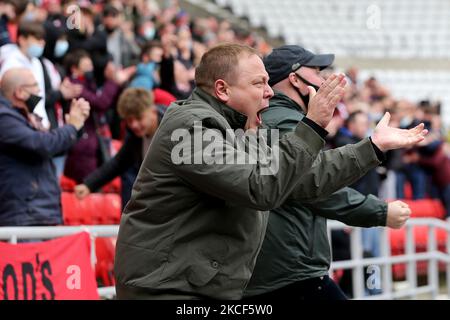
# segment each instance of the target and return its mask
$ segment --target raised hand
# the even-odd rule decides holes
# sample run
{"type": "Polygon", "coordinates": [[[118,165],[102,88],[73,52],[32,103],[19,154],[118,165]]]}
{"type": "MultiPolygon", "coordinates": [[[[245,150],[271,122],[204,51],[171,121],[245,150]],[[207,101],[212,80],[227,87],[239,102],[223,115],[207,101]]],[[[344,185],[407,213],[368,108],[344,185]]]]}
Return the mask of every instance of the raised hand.
{"type": "Polygon", "coordinates": [[[335,108],[344,95],[346,82],[345,78],[343,74],[337,75],[333,74],[325,80],[317,92],[317,94],[314,88],[310,86],[308,86],[310,99],[308,107],[307,117],[315,122],[324,128],[328,125],[332,118],[335,108]]]}
{"type": "Polygon", "coordinates": [[[419,143],[424,140],[429,130],[424,129],[424,124],[422,123],[414,128],[410,129],[401,129],[389,126],[390,116],[389,112],[387,112],[380,121],[376,127],[372,136],[372,141],[382,152],[386,151],[396,149],[411,147],[419,143]]]}
{"type": "Polygon", "coordinates": [[[60,90],[62,95],[65,100],[70,100],[76,98],[80,96],[83,89],[83,86],[79,84],[71,83],[69,79],[65,78],[61,84],[60,86],[60,90]]]}

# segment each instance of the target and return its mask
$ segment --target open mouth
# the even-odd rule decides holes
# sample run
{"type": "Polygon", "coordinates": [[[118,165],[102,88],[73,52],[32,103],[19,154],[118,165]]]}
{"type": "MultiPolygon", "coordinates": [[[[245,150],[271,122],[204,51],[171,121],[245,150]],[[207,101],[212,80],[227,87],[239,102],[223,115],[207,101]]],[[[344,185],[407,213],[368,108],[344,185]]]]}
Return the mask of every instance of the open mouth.
{"type": "Polygon", "coordinates": [[[268,109],[268,106],[264,107],[257,112],[256,116],[258,123],[258,125],[261,125],[262,123],[262,118],[261,113],[268,109]]]}

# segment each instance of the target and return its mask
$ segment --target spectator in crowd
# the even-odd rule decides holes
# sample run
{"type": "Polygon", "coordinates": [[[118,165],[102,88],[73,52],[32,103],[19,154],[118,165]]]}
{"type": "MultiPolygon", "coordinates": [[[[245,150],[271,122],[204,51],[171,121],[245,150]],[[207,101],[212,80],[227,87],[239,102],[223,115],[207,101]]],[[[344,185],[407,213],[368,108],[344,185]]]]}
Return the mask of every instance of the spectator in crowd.
{"type": "MultiPolygon", "coordinates": [[[[215,132],[214,143],[225,159],[247,157],[245,150],[238,150],[219,133],[232,129],[250,129],[250,133],[261,124],[260,113],[267,105],[274,92],[268,85],[268,75],[257,52],[249,47],[235,44],[227,44],[210,49],[204,56],[196,71],[196,88],[189,100],[172,104],[166,113],[147,153],[133,188],[132,196],[122,216],[115,260],[116,291],[119,299],[142,298],[211,298],[234,299],[241,298],[252,271],[265,231],[268,215],[267,210],[278,207],[290,197],[297,200],[314,201],[326,196],[359,178],[361,172],[354,171],[354,153],[340,149],[327,151],[313,164],[324,143],[323,132],[344,92],[345,81],[343,75],[332,75],[323,84],[324,88],[311,98],[307,115],[297,126],[293,134],[286,135],[280,140],[278,168],[263,175],[258,164],[192,163],[204,149],[193,146],[188,132],[203,132],[211,128],[215,132]],[[175,163],[171,153],[186,149],[188,162],[175,163]],[[187,135],[177,143],[170,138],[175,131],[187,135]],[[321,179],[323,175],[333,179],[321,179]]],[[[367,170],[379,163],[373,149],[357,155],[361,166],[367,170]]],[[[421,127],[411,133],[409,143],[423,140],[421,127]]],[[[383,138],[390,147],[397,146],[399,136],[383,138]]]]}
{"type": "MultiPolygon", "coordinates": [[[[150,91],[140,88],[127,88],[121,95],[118,101],[117,108],[119,114],[125,121],[129,130],[123,145],[117,154],[109,161],[93,172],[84,179],[84,183],[76,186],[75,191],[76,196],[80,199],[85,198],[89,193],[94,192],[118,176],[120,176],[132,167],[140,167],[164,113],[167,107],[162,106],[158,106],[154,104],[153,97],[150,91]]],[[[131,190],[128,190],[126,199],[122,199],[124,204],[128,202],[131,190]]]]}
{"type": "Polygon", "coordinates": [[[88,53],[82,50],[78,50],[67,55],[66,60],[66,70],[72,82],[78,84],[82,85],[82,91],[80,96],[90,103],[92,110],[89,118],[86,123],[83,136],[80,140],[70,151],[66,162],[65,171],[65,175],[79,183],[89,174],[97,168],[109,156],[103,153],[109,151],[109,144],[102,138],[110,136],[109,128],[106,121],[105,112],[114,106],[122,84],[126,82],[129,75],[125,75],[117,71],[112,63],[108,64],[105,70],[105,81],[101,91],[97,89],[94,73],[93,63],[88,53]]]}
{"type": "Polygon", "coordinates": [[[138,25],[136,39],[137,43],[143,46],[148,42],[151,41],[156,40],[157,35],[157,31],[154,22],[151,20],[144,20],[138,25]]]}
{"type": "MultiPolygon", "coordinates": [[[[326,199],[312,203],[304,203],[290,199],[280,206],[271,210],[269,217],[265,238],[249,283],[245,292],[246,297],[259,298],[274,298],[308,300],[339,300],[346,299],[345,295],[328,276],[331,259],[326,223],[328,219],[335,219],[350,225],[362,227],[385,226],[396,228],[401,227],[409,217],[410,211],[406,204],[392,201],[389,205],[373,196],[364,195],[350,188],[345,188],[336,192],[326,199]]],[[[269,83],[274,89],[275,95],[270,101],[269,108],[261,115],[266,128],[280,130],[281,136],[293,131],[309,111],[312,106],[310,97],[324,82],[320,71],[332,64],[334,56],[329,54],[317,55],[299,46],[283,46],[273,50],[271,54],[264,59],[265,66],[270,78],[269,83]]],[[[407,131],[400,131],[387,126],[387,117],[378,126],[371,140],[367,138],[361,142],[341,149],[343,153],[354,148],[356,154],[363,152],[377,156],[380,164],[384,157],[381,150],[385,151],[385,141],[381,142],[380,137],[398,138],[409,135],[407,131]]],[[[361,165],[356,162],[351,170],[357,170],[361,165]]],[[[339,166],[342,161],[336,160],[335,164],[339,166]]],[[[364,169],[359,175],[363,175],[368,171],[364,169]]],[[[399,142],[395,147],[405,146],[399,142]]],[[[323,175],[329,175],[324,170],[323,175]]]]}
{"type": "Polygon", "coordinates": [[[70,52],[74,52],[80,49],[84,50],[89,53],[93,62],[94,71],[94,76],[96,81],[96,85],[102,86],[105,79],[104,76],[105,69],[107,65],[113,58],[108,52],[107,45],[108,34],[103,28],[95,27],[94,20],[95,16],[94,12],[90,5],[82,5],[80,8],[80,18],[74,22],[80,22],[80,26],[69,28],[67,35],[69,43],[69,48],[70,52]]]}
{"type": "Polygon", "coordinates": [[[136,43],[132,32],[125,33],[123,29],[124,20],[120,11],[113,4],[106,4],[103,9],[103,28],[107,34],[107,49],[109,54],[113,57],[113,61],[116,66],[128,67],[136,63],[139,56],[140,50],[139,46],[136,43]]]}
{"type": "Polygon", "coordinates": [[[47,10],[48,14],[44,23],[45,33],[45,46],[43,56],[57,64],[61,65],[63,60],[64,55],[68,52],[69,46],[67,38],[67,20],[64,14],[63,7],[61,4],[61,0],[45,0],[42,5],[47,10]]]}
{"type": "Polygon", "coordinates": [[[34,112],[43,119],[43,124],[45,128],[50,128],[49,116],[45,106],[45,83],[43,67],[44,62],[49,66],[48,70],[50,79],[56,86],[60,80],[59,75],[54,68],[50,61],[46,59],[41,62],[40,58],[43,52],[45,44],[44,38],[45,32],[41,24],[30,22],[20,23],[18,31],[18,45],[11,55],[11,51],[1,64],[0,73],[0,79],[7,70],[14,68],[23,67],[32,71],[34,78],[38,81],[38,85],[40,90],[39,94],[42,98],[36,107],[34,112]]]}
{"type": "Polygon", "coordinates": [[[5,0],[0,2],[0,47],[10,44],[14,43],[16,40],[16,36],[17,26],[23,17],[29,5],[30,4],[28,0],[5,0]]]}
{"type": "Polygon", "coordinates": [[[11,43],[11,41],[8,28],[8,23],[9,21],[14,19],[16,16],[15,8],[13,4],[13,1],[3,1],[1,2],[0,3],[0,46],[11,43]]]}
{"type": "Polygon", "coordinates": [[[54,129],[49,132],[44,130],[39,117],[32,112],[39,100],[39,86],[33,74],[29,69],[21,68],[12,68],[5,73],[2,79],[0,107],[0,178],[1,182],[0,187],[0,226],[58,225],[62,223],[59,182],[54,171],[52,159],[55,155],[64,152],[74,144],[89,114],[89,104],[83,99],[73,100],[69,113],[66,117],[66,123],[63,127],[54,129]]]}
{"type": "MultiPolygon", "coordinates": [[[[54,129],[64,124],[64,113],[67,113],[67,108],[70,100],[79,96],[82,88],[78,85],[74,85],[67,79],[61,82],[61,77],[58,71],[50,60],[42,57],[43,49],[45,45],[44,37],[45,31],[42,25],[36,22],[23,22],[19,25],[18,34],[18,46],[13,54],[10,53],[2,65],[0,71],[0,77],[8,70],[12,68],[23,67],[30,70],[38,81],[40,92],[41,100],[33,111],[43,119],[43,124],[46,129],[54,129]]],[[[59,178],[62,174],[64,167],[65,155],[57,155],[54,159],[56,173],[59,178]]]]}
{"type": "Polygon", "coordinates": [[[160,43],[156,41],[150,41],[142,48],[141,57],[141,62],[137,65],[136,69],[136,73],[134,77],[129,86],[134,87],[143,88],[149,90],[153,90],[156,85],[160,83],[159,77],[157,73],[157,66],[161,63],[163,55],[163,49],[160,43]]]}
{"type": "MultiPolygon", "coordinates": [[[[340,129],[335,139],[335,145],[339,147],[351,144],[357,143],[367,137],[369,133],[369,116],[364,112],[359,110],[351,113],[345,122],[345,126],[340,129]]],[[[365,196],[378,196],[380,184],[380,178],[376,169],[372,169],[366,173],[366,175],[350,186],[365,196]]],[[[363,256],[368,257],[379,257],[381,253],[380,250],[380,245],[381,237],[379,228],[362,229],[363,256]]],[[[343,230],[333,231],[333,237],[339,236],[337,234],[341,233],[340,237],[347,237],[348,239],[347,243],[350,244],[350,239],[348,234],[343,230]]],[[[380,290],[367,290],[371,294],[379,294],[380,290]]],[[[346,248],[350,251],[350,246],[346,248]]]]}
{"type": "Polygon", "coordinates": [[[160,73],[161,82],[160,84],[160,88],[171,93],[179,100],[185,99],[189,97],[194,87],[194,74],[193,69],[188,70],[184,64],[177,59],[177,47],[176,47],[178,39],[176,35],[166,35],[162,37],[162,44],[164,51],[164,56],[161,62],[160,73]]]}
{"type": "MultiPolygon", "coordinates": [[[[412,162],[407,163],[403,162],[401,168],[396,173],[397,195],[396,193],[397,198],[404,198],[404,186],[407,181],[411,182],[413,200],[416,200],[425,198],[427,190],[427,175],[423,168],[418,163],[412,162]]],[[[423,121],[422,116],[419,111],[417,105],[406,100],[400,100],[394,105],[400,121],[398,125],[402,128],[410,128],[417,124],[418,122],[423,121]],[[421,115],[419,120],[416,115],[421,115]]],[[[407,158],[410,153],[416,151],[413,149],[407,149],[403,153],[407,158]]]]}

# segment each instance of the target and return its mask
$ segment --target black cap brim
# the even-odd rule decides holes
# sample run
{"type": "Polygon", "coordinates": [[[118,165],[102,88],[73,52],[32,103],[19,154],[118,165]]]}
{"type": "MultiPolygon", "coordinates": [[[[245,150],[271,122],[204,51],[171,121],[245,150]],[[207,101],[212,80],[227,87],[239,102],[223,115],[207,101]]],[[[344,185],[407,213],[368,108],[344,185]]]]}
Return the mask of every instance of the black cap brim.
{"type": "Polygon", "coordinates": [[[303,66],[312,67],[319,67],[321,70],[329,66],[334,62],[335,56],[334,54],[315,54],[307,63],[303,63],[303,66]]]}

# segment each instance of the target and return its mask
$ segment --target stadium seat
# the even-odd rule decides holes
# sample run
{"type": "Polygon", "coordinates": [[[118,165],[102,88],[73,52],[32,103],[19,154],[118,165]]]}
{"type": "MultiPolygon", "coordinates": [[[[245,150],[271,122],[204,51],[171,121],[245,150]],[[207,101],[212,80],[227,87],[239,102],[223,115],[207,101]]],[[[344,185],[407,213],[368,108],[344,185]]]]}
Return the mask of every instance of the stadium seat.
{"type": "Polygon", "coordinates": [[[406,203],[410,206],[412,214],[411,215],[412,218],[433,218],[444,219],[446,214],[445,208],[440,200],[436,199],[423,199],[419,200],[401,200],[406,203]]]}
{"type": "Polygon", "coordinates": [[[66,225],[90,225],[113,224],[120,224],[121,208],[121,199],[119,195],[115,194],[105,194],[95,193],[91,194],[82,200],[78,200],[73,193],[63,192],[62,195],[62,204],[64,223],[66,225]]]}
{"type": "MultiPolygon", "coordinates": [[[[389,232],[392,256],[405,254],[406,228],[395,230],[390,228],[389,232]]],[[[415,252],[423,252],[427,251],[428,239],[428,227],[424,226],[415,226],[413,230],[415,245],[415,252]]],[[[441,229],[435,229],[435,235],[438,251],[446,252],[447,233],[441,229]]],[[[399,280],[405,278],[406,272],[406,264],[402,263],[393,265],[393,274],[395,279],[399,280]]],[[[417,261],[417,275],[425,275],[427,272],[427,262],[423,261],[417,261]]],[[[439,267],[441,271],[445,266],[440,264],[439,267]]]]}
{"type": "Polygon", "coordinates": [[[115,284],[113,272],[114,268],[114,261],[116,241],[116,237],[112,237],[110,238],[96,238],[95,245],[97,262],[95,268],[96,278],[99,283],[103,286],[112,286],[115,284]]]}
{"type": "Polygon", "coordinates": [[[122,207],[121,198],[119,195],[110,193],[112,194],[105,194],[103,195],[104,207],[104,212],[105,224],[119,224],[120,222],[122,207]]]}
{"type": "Polygon", "coordinates": [[[60,186],[62,191],[71,192],[73,192],[75,185],[76,187],[76,182],[73,180],[63,175],[60,179],[60,186]]]}

